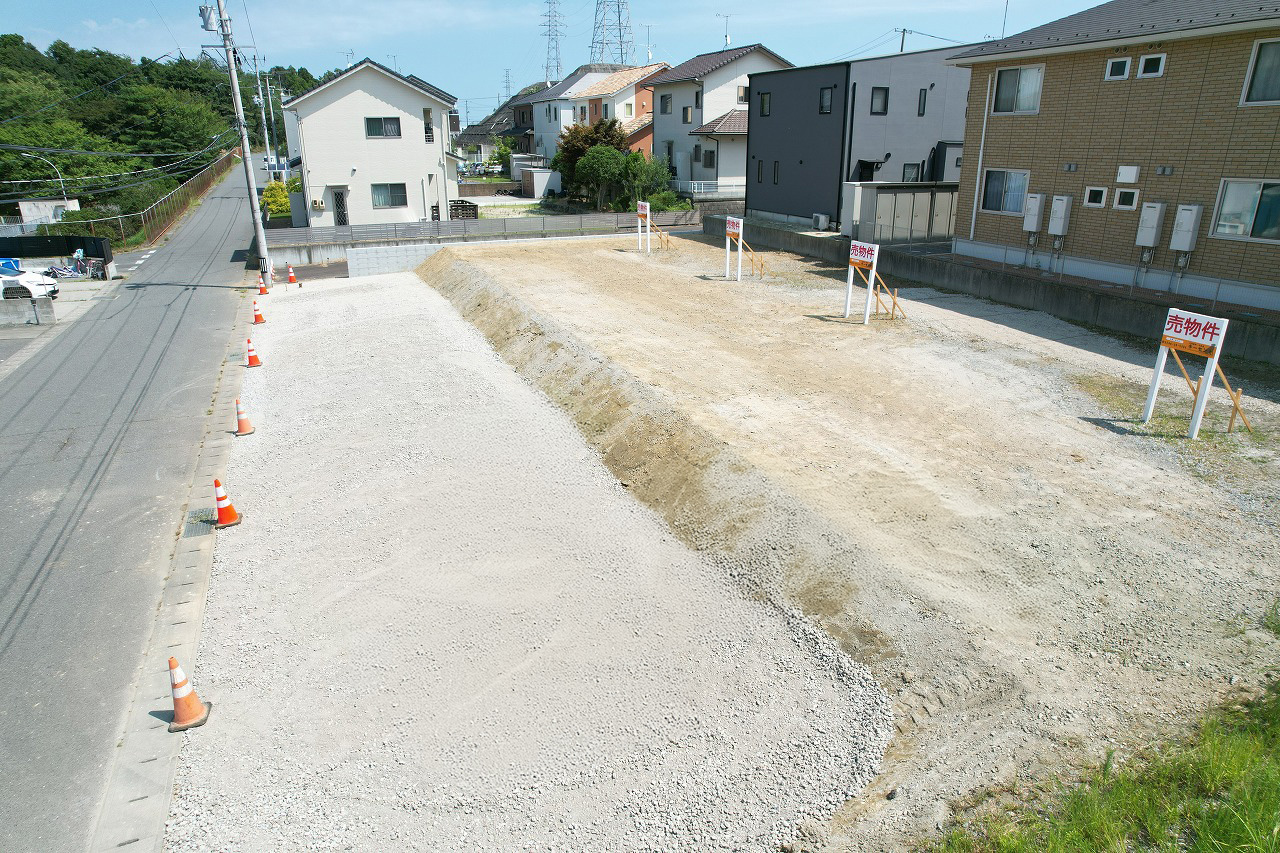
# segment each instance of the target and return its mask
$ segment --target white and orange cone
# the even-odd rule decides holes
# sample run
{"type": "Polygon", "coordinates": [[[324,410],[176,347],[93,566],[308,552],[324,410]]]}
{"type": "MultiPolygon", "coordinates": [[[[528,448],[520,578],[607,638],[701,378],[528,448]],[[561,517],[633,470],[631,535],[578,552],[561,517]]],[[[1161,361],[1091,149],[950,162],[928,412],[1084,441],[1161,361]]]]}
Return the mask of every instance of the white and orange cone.
{"type": "Polygon", "coordinates": [[[276,282],[277,277],[275,268],[272,262],[269,267],[269,278],[272,283],[276,282]]]}
{"type": "Polygon", "coordinates": [[[251,339],[247,339],[247,367],[258,367],[263,365],[253,346],[251,339]]]}
{"type": "Polygon", "coordinates": [[[179,732],[204,725],[208,718],[212,707],[212,702],[202,703],[192,687],[188,678],[175,658],[170,656],[169,665],[174,711],[173,719],[168,729],[171,732],[179,732]]]}
{"type": "Polygon", "coordinates": [[[287,264],[287,271],[288,275],[287,280],[289,284],[300,284],[296,276],[293,268],[291,264],[287,264]]]}
{"type": "Polygon", "coordinates": [[[222,486],[221,481],[215,478],[214,483],[217,514],[217,520],[215,524],[215,529],[221,529],[239,524],[242,520],[222,486]]]}
{"type": "Polygon", "coordinates": [[[239,399],[236,399],[236,409],[237,425],[235,433],[236,436],[246,436],[255,432],[255,429],[248,418],[242,405],[239,399]]]}
{"type": "Polygon", "coordinates": [[[253,302],[254,317],[252,324],[256,325],[265,323],[266,321],[260,310],[256,298],[253,302]]]}
{"type": "Polygon", "coordinates": [[[260,273],[259,278],[259,288],[258,295],[267,295],[268,291],[262,273],[260,273]]]}

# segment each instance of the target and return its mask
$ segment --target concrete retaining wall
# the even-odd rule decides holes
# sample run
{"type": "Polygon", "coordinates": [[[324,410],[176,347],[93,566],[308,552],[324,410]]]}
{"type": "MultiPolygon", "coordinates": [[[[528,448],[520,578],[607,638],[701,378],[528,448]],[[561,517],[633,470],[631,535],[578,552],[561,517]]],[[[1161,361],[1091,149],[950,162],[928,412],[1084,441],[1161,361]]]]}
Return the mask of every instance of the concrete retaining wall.
{"type": "MultiPolygon", "coordinates": [[[[884,276],[950,291],[959,292],[1026,309],[1042,311],[1058,318],[1152,339],[1154,348],[1169,308],[1176,300],[1153,298],[1142,293],[1112,292],[1073,282],[1044,280],[1017,272],[976,267],[932,256],[908,253],[887,248],[882,251],[879,269],[884,276]]],[[[1194,311],[1226,317],[1231,321],[1223,354],[1265,363],[1280,364],[1280,323],[1229,311],[1215,310],[1198,303],[1185,305],[1194,311]]],[[[821,236],[804,234],[751,221],[745,224],[746,242],[756,248],[774,248],[842,264],[848,257],[849,238],[835,234],[821,236]]],[[[709,216],[703,219],[703,233],[724,237],[724,217],[709,216]]]]}
{"type": "Polygon", "coordinates": [[[498,190],[514,191],[521,189],[521,183],[514,181],[505,182],[465,183],[458,185],[458,198],[478,197],[496,195],[498,190]]]}
{"type": "Polygon", "coordinates": [[[6,299],[0,300],[0,327],[9,326],[40,325],[53,325],[56,321],[53,305],[53,300],[49,297],[40,297],[27,299],[6,299]]]}
{"type": "Polygon", "coordinates": [[[440,243],[415,243],[399,245],[351,248],[347,253],[348,269],[349,276],[354,277],[412,270],[416,268],[429,257],[442,248],[440,243]]]}

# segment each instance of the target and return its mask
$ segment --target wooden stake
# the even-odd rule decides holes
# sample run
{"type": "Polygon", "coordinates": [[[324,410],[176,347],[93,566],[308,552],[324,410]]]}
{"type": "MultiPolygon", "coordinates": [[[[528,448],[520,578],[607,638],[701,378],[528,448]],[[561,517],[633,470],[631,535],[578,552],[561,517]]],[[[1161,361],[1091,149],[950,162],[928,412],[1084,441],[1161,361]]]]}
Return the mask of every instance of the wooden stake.
{"type": "Polygon", "coordinates": [[[1217,373],[1233,403],[1232,413],[1230,418],[1227,432],[1231,433],[1238,413],[1246,428],[1252,433],[1253,429],[1242,408],[1241,401],[1243,388],[1234,391],[1220,365],[1215,365],[1217,373]]]}

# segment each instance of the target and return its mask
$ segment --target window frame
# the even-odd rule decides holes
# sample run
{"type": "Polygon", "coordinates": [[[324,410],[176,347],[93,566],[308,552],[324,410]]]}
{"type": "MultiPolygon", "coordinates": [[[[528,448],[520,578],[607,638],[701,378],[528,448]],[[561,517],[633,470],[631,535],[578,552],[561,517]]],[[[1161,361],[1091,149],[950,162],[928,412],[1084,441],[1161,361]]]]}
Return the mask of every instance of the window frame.
{"type": "Polygon", "coordinates": [[[820,88],[819,96],[818,113],[822,115],[831,114],[833,107],[835,86],[824,86],[820,88]],[[824,96],[825,98],[825,110],[824,107],[824,96]]]}
{"type": "Polygon", "coordinates": [[[920,163],[916,162],[903,163],[903,174],[902,183],[919,182],[922,176],[922,172],[920,163]],[[907,169],[915,169],[915,177],[907,177],[907,169]]]}
{"type": "Polygon", "coordinates": [[[1140,200],[1141,190],[1136,187],[1117,187],[1112,200],[1112,209],[1126,211],[1130,211],[1137,210],[1140,205],[1140,200]],[[1126,205],[1121,203],[1121,196],[1126,193],[1133,193],[1132,205],[1126,205]]]}
{"type": "Polygon", "coordinates": [[[1133,67],[1133,58],[1130,56],[1113,56],[1106,59],[1106,64],[1104,70],[1103,81],[1128,81],[1133,67]],[[1123,76],[1112,74],[1112,64],[1121,62],[1124,63],[1124,71],[1123,76]]]}
{"type": "Polygon", "coordinates": [[[750,99],[750,93],[749,86],[742,85],[737,87],[737,104],[742,105],[749,105],[750,99]]]}
{"type": "MultiPolygon", "coordinates": [[[[992,102],[990,108],[990,115],[997,116],[1038,115],[1043,91],[1045,64],[1041,63],[1022,64],[999,67],[995,70],[995,83],[992,94],[992,102]],[[1022,70],[1036,68],[1040,69],[1040,90],[1037,97],[1035,110],[1020,110],[1016,109],[1005,111],[996,110],[998,99],[1000,72],[1015,70],[1019,71],[1019,87],[1021,82],[1022,70]]],[[[1016,105],[1018,92],[1014,92],[1014,100],[1016,105]]]]}
{"type": "Polygon", "coordinates": [[[703,149],[701,143],[694,145],[692,156],[692,160],[701,166],[702,155],[703,149]]]}
{"type": "Polygon", "coordinates": [[[984,168],[982,176],[981,191],[977,200],[979,213],[1017,217],[1023,217],[1025,209],[1025,198],[1030,192],[1030,177],[1031,173],[1029,169],[993,168],[984,168]],[[1026,175],[1025,188],[1023,192],[1023,208],[1015,211],[1002,209],[998,210],[989,209],[984,206],[988,177],[991,172],[1016,173],[1026,175]]]}
{"type": "Polygon", "coordinates": [[[871,86],[870,115],[876,115],[880,116],[887,115],[889,100],[889,87],[885,86],[871,86]],[[883,105],[880,111],[876,111],[876,102],[877,92],[883,92],[883,105]]]}
{"type": "Polygon", "coordinates": [[[628,101],[624,103],[624,118],[630,118],[634,117],[634,105],[632,101],[628,101]]]}
{"type": "Polygon", "coordinates": [[[775,160],[773,164],[773,184],[778,186],[780,179],[780,161],[775,160]]]}
{"type": "MultiPolygon", "coordinates": [[[[1209,225],[1208,236],[1212,238],[1242,242],[1259,243],[1269,245],[1280,245],[1280,239],[1276,239],[1261,237],[1254,237],[1249,234],[1238,235],[1224,234],[1217,233],[1218,220],[1225,195],[1225,190],[1228,183],[1246,183],[1259,185],[1259,197],[1266,184],[1280,185],[1280,178],[1271,179],[1261,178],[1233,178],[1229,177],[1220,179],[1218,194],[1213,210],[1213,215],[1209,225]]],[[[1256,204],[1249,225],[1249,231],[1252,231],[1257,215],[1257,206],[1256,204]]]]}
{"type": "Polygon", "coordinates": [[[771,116],[771,92],[767,91],[757,93],[759,96],[759,114],[763,117],[771,116]]]}
{"type": "Polygon", "coordinates": [[[1167,53],[1153,53],[1140,56],[1137,63],[1135,79],[1154,79],[1164,76],[1167,65],[1167,53]],[[1158,72],[1154,73],[1147,73],[1143,71],[1143,67],[1148,59],[1153,59],[1160,58],[1160,67],[1158,72]]]}
{"type": "Polygon", "coordinates": [[[366,116],[364,119],[365,125],[366,139],[398,139],[403,138],[403,123],[400,116],[366,116]],[[369,121],[379,121],[383,132],[375,135],[369,133],[369,121]],[[394,135],[388,135],[385,131],[387,120],[395,120],[398,132],[394,135]]]}
{"type": "Polygon", "coordinates": [[[1104,209],[1107,205],[1107,199],[1110,193],[1110,188],[1105,186],[1085,186],[1082,204],[1083,207],[1088,208],[1104,209]],[[1096,190],[1101,191],[1102,195],[1101,200],[1096,203],[1089,202],[1089,193],[1096,190]]]}
{"type": "Polygon", "coordinates": [[[693,112],[694,108],[691,106],[683,106],[681,114],[681,124],[691,125],[693,122],[693,112]]]}
{"type": "Polygon", "coordinates": [[[659,114],[664,115],[668,115],[672,114],[672,94],[659,94],[659,114]]]}
{"type": "Polygon", "coordinates": [[[1256,68],[1257,59],[1263,44],[1280,42],[1280,37],[1255,40],[1252,47],[1250,59],[1241,94],[1239,106],[1243,107],[1264,106],[1280,104],[1280,99],[1251,101],[1247,99],[1256,68]]]}
{"type": "Polygon", "coordinates": [[[762,185],[763,181],[763,174],[764,160],[760,159],[757,162],[757,183],[762,185]]]}
{"type": "Polygon", "coordinates": [[[433,119],[435,114],[431,107],[425,107],[423,110],[424,134],[424,144],[434,144],[435,139],[433,119]]]}
{"type": "Polygon", "coordinates": [[[918,117],[922,117],[926,115],[926,111],[928,88],[922,88],[919,90],[918,101],[918,117]]]}
{"type": "Polygon", "coordinates": [[[371,203],[373,200],[373,188],[379,186],[384,186],[388,188],[388,196],[393,199],[391,204],[384,205],[372,204],[373,209],[385,209],[408,208],[408,202],[407,183],[379,183],[370,185],[371,191],[371,203]],[[400,204],[393,203],[395,197],[392,192],[391,188],[396,186],[404,188],[404,203],[400,204]]]}
{"type": "Polygon", "coordinates": [[[716,169],[716,149],[707,148],[702,151],[702,165],[704,169],[716,169]]]}
{"type": "Polygon", "coordinates": [[[694,103],[693,105],[695,109],[702,109],[702,103],[703,89],[696,89],[694,92],[694,103]]]}

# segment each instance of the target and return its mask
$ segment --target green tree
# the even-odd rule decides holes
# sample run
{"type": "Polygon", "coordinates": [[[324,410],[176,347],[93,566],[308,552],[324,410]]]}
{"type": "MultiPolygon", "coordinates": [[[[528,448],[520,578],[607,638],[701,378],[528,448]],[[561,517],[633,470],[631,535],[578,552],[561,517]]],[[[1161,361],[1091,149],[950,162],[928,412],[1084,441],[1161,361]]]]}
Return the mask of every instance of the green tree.
{"type": "Polygon", "coordinates": [[[641,152],[631,152],[627,156],[621,183],[633,206],[636,201],[649,200],[653,196],[666,190],[669,186],[670,174],[669,166],[665,157],[648,160],[641,152]]]}
{"type": "Polygon", "coordinates": [[[270,218],[289,215],[291,210],[288,192],[285,184],[280,181],[270,181],[264,188],[261,199],[261,205],[267,212],[270,218]]]}
{"type": "Polygon", "coordinates": [[[549,166],[561,174],[564,184],[569,187],[579,186],[575,171],[579,160],[592,148],[598,146],[612,147],[620,152],[627,152],[629,148],[626,135],[617,119],[601,119],[591,125],[577,124],[571,126],[561,133],[557,145],[557,152],[549,166]]]}
{"type": "Polygon", "coordinates": [[[577,162],[575,171],[577,182],[586,190],[596,195],[596,208],[602,210],[610,192],[621,183],[625,171],[627,159],[625,155],[616,148],[606,145],[597,145],[588,150],[577,162]]]}
{"type": "Polygon", "coordinates": [[[192,98],[185,93],[150,84],[132,86],[124,90],[119,97],[122,113],[132,119],[118,134],[119,141],[133,149],[150,152],[177,152],[198,151],[210,146],[213,137],[228,130],[228,125],[211,108],[205,100],[192,98]]]}

